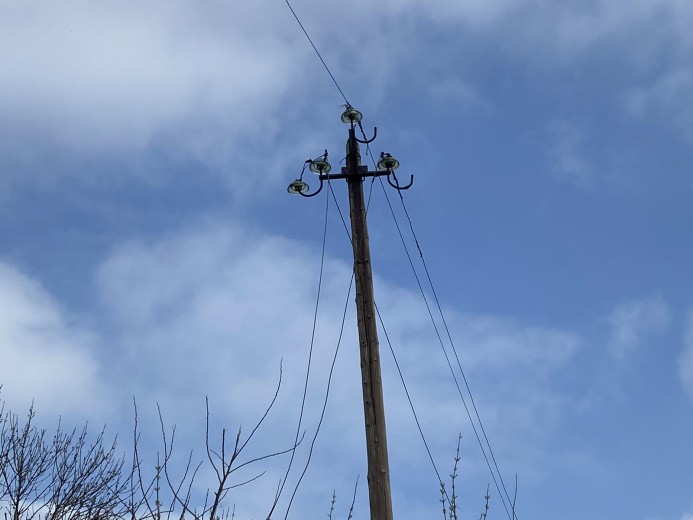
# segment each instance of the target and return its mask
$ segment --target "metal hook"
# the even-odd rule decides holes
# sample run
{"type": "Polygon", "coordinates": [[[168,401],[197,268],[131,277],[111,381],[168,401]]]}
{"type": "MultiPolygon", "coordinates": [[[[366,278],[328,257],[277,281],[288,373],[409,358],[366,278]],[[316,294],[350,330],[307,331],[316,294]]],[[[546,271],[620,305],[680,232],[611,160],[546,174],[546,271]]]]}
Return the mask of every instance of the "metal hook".
{"type": "Polygon", "coordinates": [[[372,142],[376,139],[377,135],[377,127],[374,127],[374,130],[373,137],[370,139],[365,138],[365,132],[363,129],[361,122],[359,122],[358,125],[365,139],[363,140],[359,139],[355,137],[356,141],[363,144],[368,144],[372,142]]]}
{"type": "Polygon", "coordinates": [[[405,186],[400,186],[399,182],[394,172],[395,171],[390,171],[387,176],[387,182],[394,188],[400,191],[409,189],[413,184],[413,175],[410,176],[410,182],[405,186]],[[394,184],[391,180],[391,176],[394,180],[394,184]]]}
{"type": "Polygon", "coordinates": [[[297,193],[302,196],[307,198],[315,196],[323,189],[323,183],[324,183],[323,179],[320,179],[320,186],[317,191],[314,192],[310,194],[307,194],[300,192],[297,193]]]}

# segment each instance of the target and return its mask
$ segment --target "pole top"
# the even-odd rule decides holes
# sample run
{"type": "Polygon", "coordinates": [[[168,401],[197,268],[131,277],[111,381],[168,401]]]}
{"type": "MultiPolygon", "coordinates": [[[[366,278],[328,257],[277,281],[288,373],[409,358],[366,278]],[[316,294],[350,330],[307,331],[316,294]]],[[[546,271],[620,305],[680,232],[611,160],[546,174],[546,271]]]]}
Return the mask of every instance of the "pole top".
{"type": "Polygon", "coordinates": [[[363,180],[368,177],[377,177],[386,176],[388,184],[393,188],[400,191],[409,189],[413,183],[413,174],[407,184],[401,184],[395,173],[400,165],[399,161],[389,153],[381,152],[375,171],[369,171],[368,166],[361,166],[358,154],[358,143],[368,145],[376,139],[377,133],[377,126],[370,140],[364,134],[362,140],[355,136],[355,124],[361,128],[362,113],[347,103],[341,116],[342,121],[350,126],[349,131],[349,138],[347,142],[347,165],[341,169],[341,173],[330,173],[332,167],[328,161],[328,154],[327,149],[321,156],[305,161],[301,175],[287,187],[287,191],[291,194],[307,197],[312,197],[316,195],[322,190],[324,181],[343,179],[351,182],[357,179],[363,180]],[[313,192],[303,180],[303,174],[307,168],[318,176],[320,183],[319,188],[313,192]]]}

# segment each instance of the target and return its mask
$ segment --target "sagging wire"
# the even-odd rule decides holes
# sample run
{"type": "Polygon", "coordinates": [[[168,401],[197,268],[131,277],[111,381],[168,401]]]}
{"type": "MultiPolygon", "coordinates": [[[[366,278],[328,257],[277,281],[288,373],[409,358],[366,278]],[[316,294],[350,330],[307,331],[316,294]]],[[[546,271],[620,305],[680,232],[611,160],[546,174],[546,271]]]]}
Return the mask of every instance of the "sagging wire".
{"type": "Polygon", "coordinates": [[[379,321],[387,342],[402,384],[416,424],[423,442],[430,461],[440,484],[442,492],[450,505],[452,501],[448,495],[429,446],[419,420],[402,371],[391,341],[380,312],[376,302],[374,304],[379,321]]]}
{"type": "MultiPolygon", "coordinates": [[[[442,489],[446,499],[450,502],[441,477],[421,425],[414,405],[412,400],[402,371],[400,366],[391,341],[376,302],[374,301],[375,310],[384,333],[391,353],[395,362],[396,367],[406,395],[411,410],[428,456],[442,489]]],[[[334,201],[350,242],[352,241],[351,234],[347,225],[340,206],[330,185],[334,201]]],[[[372,177],[366,209],[367,213],[372,197],[375,177],[372,177]]]]}
{"type": "MultiPolygon", "coordinates": [[[[484,428],[475,402],[466,377],[462,368],[460,360],[450,334],[448,326],[443,313],[433,284],[422,252],[415,234],[411,220],[404,204],[404,199],[400,190],[399,195],[413,235],[428,279],[438,310],[440,314],[448,337],[465,384],[474,410],[488,448],[499,478],[500,478],[504,493],[509,502],[510,498],[505,485],[494,454],[484,428]]],[[[344,100],[347,106],[351,106],[351,105],[339,84],[308,33],[295,11],[288,0],[285,0],[285,2],[311,45],[316,54],[320,60],[335,86],[344,100]]],[[[508,512],[508,507],[496,481],[496,479],[493,470],[491,470],[489,462],[473,421],[472,421],[470,416],[470,420],[476,436],[488,465],[494,480],[494,482],[503,502],[506,512],[508,512]]],[[[467,410],[468,415],[470,415],[466,403],[463,397],[453,370],[453,377],[460,393],[460,395],[467,410]]],[[[418,279],[415,268],[412,263],[412,267],[423,296],[426,303],[427,309],[429,306],[426,300],[425,295],[418,279]]],[[[369,146],[367,144],[367,150],[375,167],[376,163],[369,146]]],[[[369,206],[372,193],[373,185],[375,178],[372,178],[368,202],[369,206]]],[[[451,365],[444,346],[443,347],[444,352],[449,365],[451,365]]],[[[358,123],[364,138],[366,137],[360,122],[358,123]]],[[[400,235],[407,251],[407,256],[409,256],[408,250],[406,248],[406,245],[400,231],[400,235]]],[[[346,223],[340,209],[340,215],[346,228],[346,223]]],[[[435,321],[431,315],[437,335],[438,333],[437,326],[435,325],[435,321]]],[[[512,520],[516,520],[516,515],[513,508],[512,520]]],[[[330,190],[335,201],[337,201],[330,185],[330,190]]],[[[351,239],[351,235],[347,227],[347,233],[349,236],[350,241],[351,239]]],[[[384,191],[384,186],[381,179],[379,179],[384,191]]],[[[388,203],[392,211],[392,208],[388,198],[388,203]]],[[[386,199],[388,194],[385,191],[386,199]]],[[[395,216],[395,223],[397,221],[395,216]]],[[[368,211],[368,205],[366,210],[368,211]]],[[[292,461],[293,459],[293,453],[292,455],[292,461]]],[[[283,490],[283,484],[281,488],[283,490]]],[[[303,408],[301,414],[302,416],[303,408]]],[[[394,211],[393,216],[394,218],[394,211]]],[[[429,312],[430,314],[430,307],[429,312]]],[[[300,421],[299,426],[300,428],[300,421]]]]}
{"type": "MultiPolygon", "coordinates": [[[[328,377],[327,387],[319,421],[314,435],[311,442],[308,458],[302,472],[294,489],[285,514],[285,520],[287,519],[292,504],[299,487],[307,471],[310,464],[315,443],[317,439],[325,414],[328,401],[332,378],[344,331],[351,293],[355,279],[355,275],[352,270],[351,277],[343,312],[337,344],[333,357],[328,377]]],[[[328,177],[328,190],[332,196],[350,242],[352,238],[341,208],[338,202],[331,183],[328,177]]],[[[372,196],[373,188],[372,182],[367,203],[367,208],[369,207],[372,196]]],[[[355,488],[354,494],[357,492],[355,488]]]]}
{"type": "MultiPolygon", "coordinates": [[[[508,494],[494,456],[491,457],[495,471],[492,466],[470,410],[465,398],[451,362],[422,285],[415,267],[392,205],[382,180],[379,177],[380,183],[406,254],[438,339],[442,350],[473,430],[495,485],[507,514],[511,520],[516,520],[516,515],[513,510],[512,516],[506,500],[508,494]]],[[[491,446],[483,428],[478,410],[473,400],[472,394],[455,348],[448,329],[446,325],[452,348],[472,403],[477,419],[482,430],[484,438],[488,447],[488,451],[492,454],[491,446]]],[[[375,168],[377,168],[375,159],[368,143],[366,148],[375,168]]],[[[359,124],[364,140],[366,137],[364,130],[359,124]]],[[[442,315],[442,310],[436,297],[439,311],[442,315]]],[[[398,190],[401,199],[403,200],[402,193],[398,190]]],[[[422,253],[417,240],[417,246],[422,253]]]]}
{"type": "Polygon", "coordinates": [[[354,275],[352,275],[348,290],[345,304],[336,348],[333,357],[329,373],[325,397],[317,427],[314,435],[312,439],[307,461],[293,491],[286,511],[285,520],[287,519],[292,504],[299,487],[307,471],[311,461],[314,448],[324,417],[328,401],[333,374],[343,335],[348,307],[354,280],[354,275]]]}
{"type": "Polygon", "coordinates": [[[509,503],[513,504],[512,511],[512,519],[515,520],[517,517],[514,511],[514,500],[511,500],[498,465],[487,435],[477,407],[468,381],[465,374],[446,320],[426,262],[412,223],[409,213],[407,210],[403,195],[399,192],[400,199],[404,213],[406,217],[422,263],[439,314],[445,330],[466,388],[482,433],[487,445],[495,468],[499,476],[504,493],[509,503]]]}
{"type": "MultiPolygon", "coordinates": [[[[301,474],[295,486],[288,504],[285,516],[285,520],[287,519],[292,505],[301,483],[308,469],[312,459],[313,450],[323,422],[327,406],[335,365],[342,341],[349,304],[355,278],[353,271],[352,273],[342,316],[339,334],[329,373],[326,391],[322,409],[316,430],[311,441],[308,457],[301,474]]],[[[332,196],[349,239],[351,242],[351,236],[342,211],[339,205],[329,178],[328,181],[328,190],[332,196]]],[[[326,233],[324,233],[323,240],[323,260],[326,238],[326,233]]],[[[371,187],[368,202],[369,205],[372,195],[372,184],[371,187]]],[[[315,322],[314,320],[313,338],[315,333],[315,322]]],[[[322,260],[321,263],[321,273],[320,280],[322,277],[322,260]]],[[[284,480],[285,481],[288,475],[288,470],[284,480]]],[[[326,208],[326,219],[328,218],[326,208]]],[[[311,352],[313,346],[311,341],[311,352]]]]}
{"type": "MultiPolygon", "coordinates": [[[[267,516],[268,520],[274,511],[282,494],[295,458],[296,451],[295,447],[298,446],[305,407],[309,379],[310,375],[317,323],[323,276],[329,216],[329,196],[327,194],[325,206],[325,218],[323,230],[323,238],[317,292],[313,320],[308,358],[303,392],[298,423],[295,436],[294,445],[288,465],[283,479],[280,485],[271,509],[267,516]]],[[[304,163],[304,172],[306,166],[304,163]]]]}

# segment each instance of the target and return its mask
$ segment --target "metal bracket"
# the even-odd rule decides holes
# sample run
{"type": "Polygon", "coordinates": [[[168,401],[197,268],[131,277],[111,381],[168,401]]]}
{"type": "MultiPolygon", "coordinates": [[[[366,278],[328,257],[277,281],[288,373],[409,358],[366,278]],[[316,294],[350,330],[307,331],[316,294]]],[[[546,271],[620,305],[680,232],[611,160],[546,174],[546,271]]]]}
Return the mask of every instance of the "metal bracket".
{"type": "Polygon", "coordinates": [[[323,189],[323,184],[324,182],[322,176],[320,178],[320,186],[317,191],[313,192],[314,193],[307,194],[300,192],[297,193],[302,196],[307,198],[315,196],[323,189]]]}
{"type": "Polygon", "coordinates": [[[390,186],[400,191],[409,189],[413,184],[413,175],[410,176],[410,181],[407,185],[403,186],[400,185],[398,180],[396,176],[393,171],[390,171],[387,176],[387,181],[390,186]],[[394,180],[394,184],[391,180],[391,176],[394,180]]]}
{"type": "MultiPolygon", "coordinates": [[[[355,140],[360,143],[364,144],[368,144],[372,142],[376,139],[377,135],[377,127],[374,127],[374,131],[373,136],[371,139],[366,139],[362,140],[357,138],[354,135],[355,140]]],[[[364,133],[364,138],[365,136],[365,131],[364,133]]],[[[362,126],[361,129],[363,131],[362,126]]]]}

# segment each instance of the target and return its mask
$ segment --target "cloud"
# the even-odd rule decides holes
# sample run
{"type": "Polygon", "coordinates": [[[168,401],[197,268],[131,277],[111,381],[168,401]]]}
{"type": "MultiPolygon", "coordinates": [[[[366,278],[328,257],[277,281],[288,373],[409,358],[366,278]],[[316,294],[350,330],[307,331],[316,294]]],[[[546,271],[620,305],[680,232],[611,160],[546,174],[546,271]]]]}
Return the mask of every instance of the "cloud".
{"type": "MultiPolygon", "coordinates": [[[[100,268],[97,281],[106,315],[121,333],[122,363],[138,366],[131,375],[145,385],[170,385],[169,374],[181,368],[187,377],[202,384],[211,395],[227,383],[222,373],[230,369],[249,384],[253,378],[265,379],[276,372],[283,352],[292,353],[304,344],[315,288],[316,259],[306,247],[283,239],[242,231],[239,225],[208,223],[163,238],[155,243],[131,242],[116,249],[100,268]],[[208,377],[210,372],[220,377],[208,377]]],[[[345,267],[328,263],[325,292],[335,290],[335,272],[345,267]]],[[[174,392],[183,395],[188,391],[181,386],[174,392]]]]}
{"type": "Polygon", "coordinates": [[[645,60],[649,66],[657,63],[657,53],[651,48],[674,43],[676,48],[687,48],[693,43],[687,24],[693,16],[693,9],[687,0],[635,0],[627,3],[602,0],[590,2],[551,0],[502,0],[459,2],[452,0],[436,0],[424,2],[417,0],[392,1],[390,7],[396,6],[403,12],[424,13],[441,25],[463,24],[466,28],[484,33],[499,33],[505,36],[499,44],[511,52],[523,55],[525,59],[537,62],[549,60],[556,65],[567,65],[572,59],[591,52],[597,52],[606,46],[617,46],[623,50],[621,58],[635,65],[645,60]],[[646,40],[640,37],[645,30],[650,38],[646,40]],[[652,19],[657,19],[658,25],[653,28],[652,19]]]}
{"type": "MultiPolygon", "coordinates": [[[[166,424],[177,425],[177,445],[199,453],[204,435],[204,397],[210,396],[213,432],[243,424],[247,432],[273,395],[280,362],[283,366],[283,382],[278,402],[252,448],[255,455],[291,445],[303,389],[319,265],[319,252],[307,245],[243,227],[238,222],[204,220],[152,240],[132,240],[118,245],[99,267],[93,288],[101,302],[88,317],[91,328],[69,314],[36,282],[5,263],[0,265],[0,346],[3,395],[11,405],[36,398],[38,410],[106,417],[112,432],[127,440],[132,426],[131,396],[138,398],[143,443],[147,450],[161,440],[154,405],[160,403],[166,424]]],[[[581,343],[575,333],[534,327],[500,317],[460,314],[448,308],[448,321],[485,427],[503,468],[521,469],[526,479],[540,478],[547,456],[541,445],[560,422],[568,402],[558,384],[558,376],[568,365],[581,343]]],[[[378,304],[435,460],[446,470],[459,432],[464,433],[465,467],[463,479],[487,478],[487,471],[421,300],[412,292],[376,277],[378,304]]],[[[304,513],[337,488],[346,497],[357,475],[365,470],[360,373],[354,310],[349,312],[323,427],[306,481],[294,509],[304,513]]],[[[419,510],[436,508],[439,490],[390,355],[385,335],[381,332],[381,351],[393,472],[411,474],[412,478],[394,487],[395,500],[419,510]],[[414,501],[408,486],[423,490],[414,501]]],[[[351,273],[351,263],[327,257],[303,425],[309,440],[317,425],[345,304],[351,273]]],[[[262,464],[268,475],[237,498],[237,512],[255,516],[270,502],[286,461],[277,460],[262,464]]],[[[299,451],[296,468],[301,468],[307,457],[307,440],[299,451]]],[[[203,486],[207,472],[199,473],[203,486]]]]}
{"type": "Polygon", "coordinates": [[[679,373],[683,387],[693,400],[693,310],[689,310],[687,315],[686,324],[683,340],[684,345],[684,349],[679,359],[679,373]]]}
{"type": "Polygon", "coordinates": [[[75,319],[68,316],[60,306],[38,283],[8,264],[0,262],[0,357],[0,383],[2,387],[2,397],[14,411],[19,411],[27,407],[34,401],[38,410],[53,411],[63,414],[83,416],[103,416],[105,406],[104,389],[100,382],[100,368],[96,358],[100,343],[97,337],[75,319]]]}
{"type": "MultiPolygon", "coordinates": [[[[203,155],[222,145],[249,133],[271,131],[274,125],[268,121],[283,105],[287,94],[302,91],[314,81],[303,74],[307,63],[320,67],[288,11],[260,3],[241,7],[216,1],[203,5],[185,0],[108,3],[71,0],[57,4],[43,0],[0,2],[0,93],[5,101],[0,110],[7,139],[5,149],[24,156],[39,143],[79,151],[134,151],[178,139],[176,144],[203,155]],[[214,133],[224,133],[225,141],[214,139],[214,133]]],[[[579,53],[592,44],[628,30],[633,44],[624,48],[635,53],[640,39],[637,29],[661,11],[660,18],[668,29],[661,33],[676,36],[681,47],[690,44],[686,25],[679,22],[693,11],[685,2],[611,2],[604,0],[588,4],[550,0],[504,0],[467,2],[399,0],[377,5],[361,1],[363,16],[354,15],[358,8],[313,2],[297,8],[340,79],[357,69],[359,78],[395,74],[398,66],[408,66],[408,58],[394,46],[376,45],[367,53],[353,51],[374,28],[401,42],[413,37],[416,27],[404,24],[381,25],[382,17],[419,17],[422,11],[439,24],[464,23],[484,32],[502,31],[509,46],[526,57],[537,55],[537,48],[560,55],[579,53]],[[351,29],[326,37],[326,25],[333,21],[351,29]]],[[[440,87],[466,100],[471,91],[455,79],[440,87]]],[[[381,88],[387,86],[387,78],[376,81],[381,88]]]]}
{"type": "Polygon", "coordinates": [[[590,162],[586,157],[583,148],[583,137],[579,128],[574,124],[566,120],[558,119],[549,124],[547,128],[547,134],[549,138],[546,155],[550,170],[556,177],[583,188],[591,185],[593,177],[593,168],[590,162]]]}
{"type": "Polygon", "coordinates": [[[621,303],[613,310],[608,319],[611,327],[611,332],[608,345],[611,352],[614,356],[620,359],[624,358],[640,345],[646,336],[664,332],[668,327],[671,320],[671,312],[665,301],[660,297],[641,299],[621,303]]]}
{"type": "MultiPolygon", "coordinates": [[[[0,174],[0,196],[23,184],[63,190],[65,180],[95,186],[121,181],[150,182],[172,171],[171,165],[193,165],[197,175],[208,173],[221,178],[236,194],[250,187],[246,172],[257,167],[257,157],[264,157],[268,172],[281,172],[290,161],[305,159],[293,136],[311,134],[295,128],[316,128],[316,105],[331,106],[339,97],[288,10],[263,1],[240,7],[216,0],[201,5],[187,0],[105,3],[71,0],[58,4],[44,0],[0,3],[0,151],[4,159],[0,174]],[[290,140],[283,138],[289,120],[295,130],[290,140]]],[[[483,98],[487,88],[449,63],[461,54],[453,39],[443,52],[421,34],[443,28],[461,29],[473,39],[479,36],[505,59],[543,69],[549,64],[562,74],[580,59],[609,48],[639,73],[634,81],[624,80],[631,113],[638,105],[647,118],[655,117],[662,102],[668,107],[688,106],[688,81],[681,77],[687,63],[676,60],[662,67],[661,52],[672,46],[681,57],[691,45],[686,23],[692,11],[686,2],[559,2],[555,0],[505,0],[467,2],[400,0],[338,4],[308,0],[296,9],[348,96],[368,92],[367,99],[353,99],[365,113],[378,117],[378,110],[395,90],[412,99],[421,93],[468,110],[487,110],[496,103],[483,98]],[[424,63],[435,74],[445,70],[444,78],[432,84],[427,74],[410,74],[424,63]],[[641,38],[642,31],[657,26],[656,38],[641,38]],[[672,102],[657,101],[671,90],[672,102]],[[368,52],[363,52],[364,41],[370,41],[368,52]]],[[[548,157],[553,173],[580,186],[588,185],[594,168],[586,154],[580,128],[569,124],[560,124],[548,157]]],[[[669,112],[680,127],[690,127],[687,109],[669,112]]],[[[324,144],[306,147],[319,150],[324,144]]]]}
{"type": "Polygon", "coordinates": [[[476,91],[468,84],[456,78],[455,77],[432,80],[426,87],[426,97],[437,106],[445,107],[448,111],[452,105],[459,109],[467,109],[471,106],[480,106],[482,103],[476,91]]]}
{"type": "Polygon", "coordinates": [[[693,140],[693,74],[688,67],[683,67],[670,70],[657,77],[648,85],[634,87],[628,92],[625,98],[625,107],[631,115],[640,119],[647,119],[652,118],[666,123],[673,121],[677,130],[689,140],[693,140]]]}
{"type": "Polygon", "coordinates": [[[237,175],[231,159],[241,143],[252,137],[258,147],[275,132],[275,116],[289,86],[302,78],[302,64],[309,54],[294,27],[289,31],[284,12],[259,5],[239,6],[221,2],[198,4],[187,0],[95,3],[85,0],[69,0],[58,4],[42,0],[30,0],[19,3],[0,1],[0,145],[5,160],[2,172],[3,184],[20,183],[51,185],[58,178],[94,183],[114,172],[97,162],[86,168],[82,166],[95,158],[109,157],[108,165],[118,163],[117,177],[151,178],[161,157],[173,157],[179,162],[194,160],[224,175],[237,175]],[[151,153],[145,166],[133,166],[135,159],[151,153]]]}
{"type": "Polygon", "coordinates": [[[2,72],[3,116],[23,125],[36,124],[51,138],[66,146],[85,149],[107,145],[127,148],[147,146],[154,133],[162,127],[203,115],[209,117],[219,110],[226,112],[225,118],[243,119],[249,125],[255,113],[252,106],[277,95],[290,79],[287,58],[293,47],[282,44],[282,32],[263,31],[264,36],[251,38],[250,27],[276,21],[276,16],[248,8],[230,9],[216,3],[204,9],[186,1],[152,2],[135,6],[133,2],[101,4],[80,0],[72,0],[59,5],[40,0],[30,0],[21,4],[2,3],[2,72]]]}
{"type": "MultiPolygon", "coordinates": [[[[219,415],[250,423],[271,395],[281,358],[284,366],[283,387],[264,446],[277,446],[277,430],[288,443],[301,399],[319,263],[318,252],[300,243],[241,227],[237,222],[207,222],[195,224],[152,242],[133,241],[116,248],[99,270],[97,284],[112,343],[119,353],[112,366],[121,393],[161,402],[171,422],[180,424],[180,435],[194,437],[198,427],[186,418],[199,415],[203,395],[209,395],[219,415]]],[[[560,421],[567,402],[557,384],[556,375],[567,366],[580,345],[574,333],[528,326],[499,317],[457,314],[449,308],[449,322],[488,434],[507,467],[523,466],[527,479],[541,475],[541,443],[560,421]]],[[[422,423],[438,462],[449,459],[460,430],[469,444],[466,479],[487,473],[461,402],[421,301],[411,292],[377,278],[377,301],[422,423]]],[[[360,375],[353,311],[350,311],[333,381],[326,420],[310,473],[326,477],[307,486],[306,495],[332,492],[324,486],[353,486],[349,479],[362,471],[363,435],[360,375]],[[333,475],[335,453],[339,453],[340,475],[333,475]]],[[[316,426],[352,270],[348,262],[327,258],[305,420],[309,432],[316,426]]],[[[432,474],[384,336],[381,331],[381,351],[393,466],[420,475],[420,482],[429,482],[432,474]]]]}

